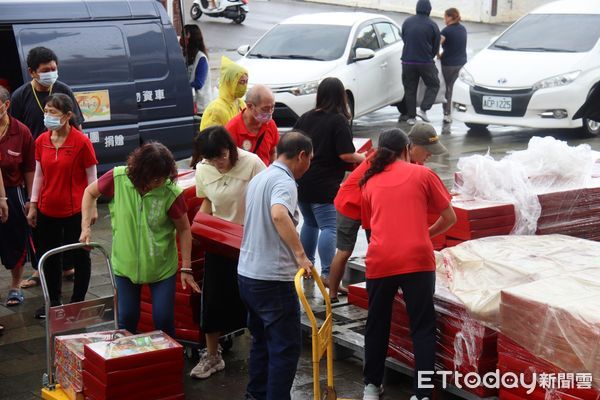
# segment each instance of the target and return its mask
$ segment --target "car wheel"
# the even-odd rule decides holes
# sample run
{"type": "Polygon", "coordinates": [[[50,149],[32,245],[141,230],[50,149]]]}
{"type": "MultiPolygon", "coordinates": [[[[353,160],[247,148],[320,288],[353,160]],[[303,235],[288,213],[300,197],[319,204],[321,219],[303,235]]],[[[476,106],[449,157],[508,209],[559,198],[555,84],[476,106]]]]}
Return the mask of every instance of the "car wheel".
{"type": "Polygon", "coordinates": [[[240,15],[239,15],[235,18],[232,20],[237,24],[242,24],[244,21],[246,17],[246,14],[243,12],[241,12],[240,15]]]}
{"type": "Polygon", "coordinates": [[[592,136],[596,136],[600,135],[600,122],[585,118],[583,118],[583,128],[587,134],[592,136]]]}
{"type": "Polygon", "coordinates": [[[190,11],[190,15],[193,20],[197,20],[201,17],[202,13],[202,12],[199,5],[197,4],[193,4],[190,11]]]}
{"type": "Polygon", "coordinates": [[[469,123],[465,123],[465,124],[470,130],[477,131],[482,131],[487,130],[488,124],[469,123]]]}

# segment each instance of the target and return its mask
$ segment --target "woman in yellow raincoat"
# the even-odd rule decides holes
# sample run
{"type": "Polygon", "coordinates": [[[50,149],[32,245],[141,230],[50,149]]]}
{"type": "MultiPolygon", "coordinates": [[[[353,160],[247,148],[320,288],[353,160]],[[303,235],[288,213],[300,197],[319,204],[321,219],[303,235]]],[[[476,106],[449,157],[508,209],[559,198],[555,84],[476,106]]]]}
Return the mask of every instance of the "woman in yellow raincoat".
{"type": "Polygon", "coordinates": [[[246,69],[230,60],[230,59],[224,56],[221,59],[221,65],[219,85],[219,96],[208,105],[203,114],[200,127],[201,131],[210,126],[217,125],[225,125],[236,115],[246,107],[245,103],[242,98],[246,94],[248,79],[248,73],[246,69]]]}

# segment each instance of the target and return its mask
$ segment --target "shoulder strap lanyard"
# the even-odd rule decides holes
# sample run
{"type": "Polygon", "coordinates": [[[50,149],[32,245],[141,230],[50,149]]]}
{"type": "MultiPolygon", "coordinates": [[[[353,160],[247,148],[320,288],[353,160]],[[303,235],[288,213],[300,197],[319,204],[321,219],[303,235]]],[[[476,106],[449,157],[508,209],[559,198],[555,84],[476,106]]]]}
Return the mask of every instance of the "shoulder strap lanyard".
{"type": "MultiPolygon", "coordinates": [[[[32,91],[35,98],[40,109],[43,115],[44,112],[44,109],[38,97],[35,89],[34,86],[33,79],[31,82],[32,91]]],[[[50,86],[49,95],[53,94],[52,93],[53,86],[54,85],[50,86]]]]}
{"type": "Polygon", "coordinates": [[[266,134],[266,128],[265,130],[262,134],[258,139],[256,143],[252,152],[256,154],[266,134]]]}

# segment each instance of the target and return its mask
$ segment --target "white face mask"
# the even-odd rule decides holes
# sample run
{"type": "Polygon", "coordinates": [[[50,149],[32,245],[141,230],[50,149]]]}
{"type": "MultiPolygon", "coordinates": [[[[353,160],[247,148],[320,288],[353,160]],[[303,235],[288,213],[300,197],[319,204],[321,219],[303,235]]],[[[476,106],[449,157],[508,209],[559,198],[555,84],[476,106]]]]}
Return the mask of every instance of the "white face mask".
{"type": "Polygon", "coordinates": [[[58,71],[51,71],[49,72],[40,73],[38,78],[36,78],[36,81],[40,84],[45,87],[49,87],[53,85],[56,81],[58,77],[58,71]]]}
{"type": "Polygon", "coordinates": [[[49,114],[45,114],[44,117],[44,125],[50,130],[57,130],[61,128],[61,127],[65,124],[61,122],[61,117],[55,116],[49,114]]]}

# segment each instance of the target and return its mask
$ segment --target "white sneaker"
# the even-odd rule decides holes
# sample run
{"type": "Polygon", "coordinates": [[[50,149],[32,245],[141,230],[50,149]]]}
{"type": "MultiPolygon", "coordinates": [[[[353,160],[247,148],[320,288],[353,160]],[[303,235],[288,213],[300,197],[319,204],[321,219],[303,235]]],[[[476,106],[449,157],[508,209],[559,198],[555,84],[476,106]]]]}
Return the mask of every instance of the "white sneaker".
{"type": "Polygon", "coordinates": [[[383,384],[378,387],[373,384],[367,384],[369,385],[365,386],[363,396],[363,400],[379,400],[384,391],[383,388],[383,384]]]}
{"type": "Polygon", "coordinates": [[[407,124],[411,126],[415,125],[416,121],[416,119],[414,118],[410,118],[406,121],[407,123],[407,124]]]}
{"type": "Polygon", "coordinates": [[[421,109],[419,109],[418,113],[417,111],[417,116],[418,116],[425,122],[429,123],[430,121],[428,117],[427,112],[421,109]]]}
{"type": "MultiPolygon", "coordinates": [[[[410,400],[419,400],[417,396],[413,395],[414,396],[411,396],[410,400]]],[[[425,397],[420,400],[430,400],[429,397],[425,397]]]]}
{"type": "Polygon", "coordinates": [[[443,119],[443,123],[450,124],[452,121],[452,119],[450,115],[444,115],[443,119]]]}
{"type": "Polygon", "coordinates": [[[190,371],[190,376],[194,378],[205,379],[209,377],[213,374],[222,370],[226,367],[220,351],[216,355],[212,356],[206,352],[202,354],[198,364],[190,371]]]}

